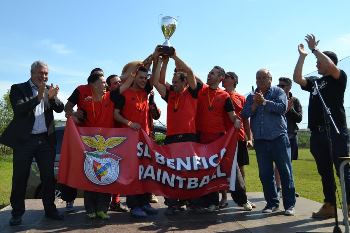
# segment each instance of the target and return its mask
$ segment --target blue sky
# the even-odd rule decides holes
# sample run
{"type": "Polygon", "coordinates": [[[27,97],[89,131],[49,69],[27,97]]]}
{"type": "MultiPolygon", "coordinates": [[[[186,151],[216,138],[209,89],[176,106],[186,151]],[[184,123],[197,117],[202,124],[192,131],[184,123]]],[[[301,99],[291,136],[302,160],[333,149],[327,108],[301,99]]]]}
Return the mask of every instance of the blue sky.
{"type": "MultiPolygon", "coordinates": [[[[156,45],[164,42],[159,23],[159,14],[179,17],[178,27],[170,41],[184,61],[188,63],[199,77],[205,81],[207,74],[214,65],[221,65],[225,70],[237,72],[239,79],[238,92],[247,93],[255,83],[255,72],[262,67],[269,68],[273,76],[273,83],[277,84],[279,76],[291,77],[298,57],[297,46],[300,42],[304,42],[304,36],[308,33],[313,33],[320,39],[319,48],[323,50],[334,50],[340,59],[350,55],[350,17],[349,13],[350,1],[346,0],[338,1],[303,1],[299,0],[291,1],[284,0],[274,1],[243,0],[209,1],[162,1],[158,0],[148,1],[122,1],[62,0],[58,1],[42,0],[23,1],[15,0],[3,0],[0,4],[0,90],[1,97],[11,84],[26,81],[29,77],[31,63],[36,60],[45,60],[49,65],[49,81],[60,86],[60,98],[65,102],[76,86],[85,83],[91,69],[98,66],[104,69],[106,76],[113,73],[120,74],[122,68],[128,61],[141,60],[151,53],[156,45]]],[[[304,74],[314,71],[316,62],[315,58],[311,53],[306,59],[304,74]]],[[[301,101],[303,105],[307,105],[308,94],[303,92],[294,84],[292,91],[301,101]]],[[[162,122],[165,121],[165,104],[161,99],[157,98],[159,104],[163,110],[162,122]]],[[[349,98],[345,98],[345,105],[350,107],[349,98]]],[[[166,80],[171,81],[171,71],[166,80]]],[[[350,69],[347,65],[347,72],[350,76],[350,69]]],[[[349,89],[345,95],[349,97],[349,89]]],[[[173,64],[168,69],[172,70],[173,64]]],[[[62,114],[57,118],[63,118],[62,114]]]]}

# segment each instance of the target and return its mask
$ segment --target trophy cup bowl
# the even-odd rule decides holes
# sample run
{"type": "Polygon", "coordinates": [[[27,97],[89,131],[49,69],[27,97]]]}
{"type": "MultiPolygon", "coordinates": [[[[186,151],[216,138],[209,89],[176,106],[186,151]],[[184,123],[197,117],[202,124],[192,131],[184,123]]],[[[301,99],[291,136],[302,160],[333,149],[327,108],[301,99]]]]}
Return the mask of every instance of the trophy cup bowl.
{"type": "Polygon", "coordinates": [[[163,46],[171,47],[170,46],[169,40],[171,36],[172,36],[176,29],[177,25],[177,19],[173,17],[169,16],[165,16],[161,18],[161,29],[165,38],[165,43],[164,41],[163,46]]]}

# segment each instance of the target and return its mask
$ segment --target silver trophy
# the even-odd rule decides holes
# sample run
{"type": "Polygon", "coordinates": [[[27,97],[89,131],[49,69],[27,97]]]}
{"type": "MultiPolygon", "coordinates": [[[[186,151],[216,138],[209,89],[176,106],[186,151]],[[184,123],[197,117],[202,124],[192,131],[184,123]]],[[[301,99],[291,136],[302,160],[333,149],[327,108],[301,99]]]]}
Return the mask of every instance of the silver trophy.
{"type": "Polygon", "coordinates": [[[161,27],[163,34],[165,38],[165,43],[164,41],[163,46],[171,47],[169,46],[171,46],[169,42],[170,37],[172,36],[176,29],[178,20],[176,18],[169,16],[164,16],[163,18],[162,16],[160,23],[161,23],[161,27]]]}

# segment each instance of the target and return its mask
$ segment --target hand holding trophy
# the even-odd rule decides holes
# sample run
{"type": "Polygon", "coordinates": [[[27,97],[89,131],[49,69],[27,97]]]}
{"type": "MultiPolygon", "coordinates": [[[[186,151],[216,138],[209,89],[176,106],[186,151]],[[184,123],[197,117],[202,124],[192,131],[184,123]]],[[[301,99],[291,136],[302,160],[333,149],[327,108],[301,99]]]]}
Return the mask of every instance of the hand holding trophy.
{"type": "Polygon", "coordinates": [[[159,53],[164,55],[171,56],[174,54],[174,48],[170,46],[169,40],[175,31],[177,26],[177,21],[179,21],[175,18],[170,16],[163,16],[160,21],[161,25],[162,32],[165,38],[165,43],[164,41],[163,45],[159,45],[158,48],[159,53]]]}

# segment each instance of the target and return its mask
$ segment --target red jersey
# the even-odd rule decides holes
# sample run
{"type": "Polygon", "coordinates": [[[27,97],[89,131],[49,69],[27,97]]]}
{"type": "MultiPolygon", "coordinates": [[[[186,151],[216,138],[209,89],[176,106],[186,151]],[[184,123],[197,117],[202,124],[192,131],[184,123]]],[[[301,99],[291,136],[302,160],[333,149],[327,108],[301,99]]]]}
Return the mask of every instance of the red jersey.
{"type": "Polygon", "coordinates": [[[222,133],[226,132],[225,125],[225,116],[228,114],[226,113],[234,110],[229,94],[223,90],[219,88],[215,90],[211,89],[208,85],[204,84],[198,95],[198,104],[196,121],[197,131],[201,132],[218,134],[216,133],[222,133]]]}
{"type": "Polygon", "coordinates": [[[110,92],[105,93],[100,101],[93,101],[92,92],[92,88],[88,85],[80,85],[68,100],[70,101],[75,97],[71,97],[77,93],[78,93],[77,101],[72,103],[77,104],[79,110],[83,110],[86,115],[86,119],[81,125],[85,127],[103,127],[107,128],[114,127],[115,122],[114,119],[114,104],[110,97],[110,92]]]}
{"type": "MultiPolygon", "coordinates": [[[[121,115],[128,120],[136,123],[140,124],[142,129],[148,134],[150,133],[149,122],[149,115],[148,92],[145,90],[136,90],[129,88],[122,93],[119,97],[116,104],[116,108],[120,110],[121,115]]],[[[124,125],[121,127],[129,127],[124,125]]]]}
{"type": "MultiPolygon", "coordinates": [[[[234,110],[237,117],[241,122],[241,125],[239,130],[238,139],[239,141],[243,141],[246,140],[246,136],[241,115],[241,112],[246,101],[246,99],[243,95],[239,94],[236,92],[232,92],[230,93],[229,94],[231,99],[234,106],[234,110]]],[[[227,130],[234,126],[233,124],[227,115],[225,118],[225,125],[227,130]]]]}
{"type": "Polygon", "coordinates": [[[198,95],[198,87],[194,91],[190,88],[186,88],[183,92],[180,93],[174,92],[171,86],[170,90],[168,89],[164,99],[168,102],[167,109],[167,136],[182,134],[196,134],[196,128],[195,121],[197,109],[198,95]]]}

